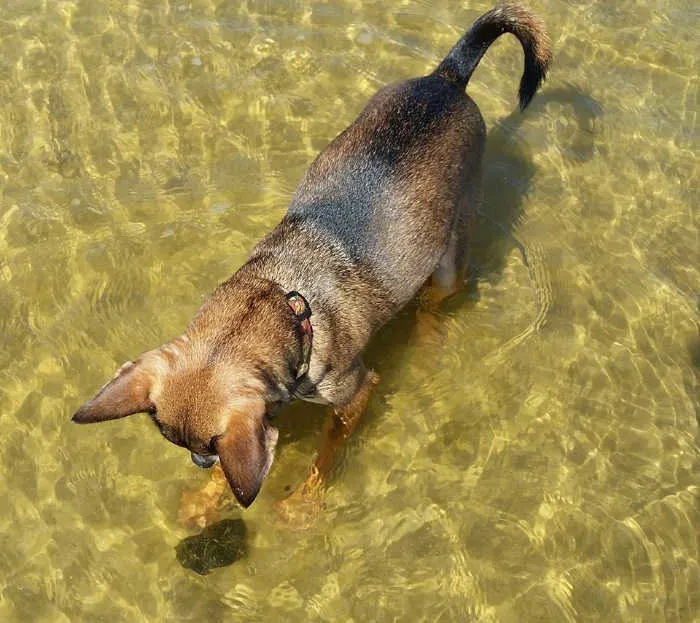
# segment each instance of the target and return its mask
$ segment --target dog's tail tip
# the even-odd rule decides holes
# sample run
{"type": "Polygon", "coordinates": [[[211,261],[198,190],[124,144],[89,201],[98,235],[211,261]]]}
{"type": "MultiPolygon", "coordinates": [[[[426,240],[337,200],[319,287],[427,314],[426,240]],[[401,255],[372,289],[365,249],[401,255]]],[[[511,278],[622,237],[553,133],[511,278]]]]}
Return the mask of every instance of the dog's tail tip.
{"type": "Polygon", "coordinates": [[[545,78],[551,61],[551,44],[543,23],[533,12],[519,4],[509,3],[499,5],[478,18],[471,28],[457,43],[436,69],[435,73],[456,84],[465,87],[483,55],[496,38],[505,33],[512,33],[520,42],[525,55],[524,70],[520,83],[519,96],[520,109],[524,110],[545,78]]]}
{"type": "Polygon", "coordinates": [[[529,10],[519,5],[504,5],[512,13],[519,22],[523,30],[522,34],[514,33],[520,41],[525,55],[524,69],[519,88],[519,106],[521,111],[525,110],[546,77],[552,60],[551,42],[541,19],[529,10]]]}

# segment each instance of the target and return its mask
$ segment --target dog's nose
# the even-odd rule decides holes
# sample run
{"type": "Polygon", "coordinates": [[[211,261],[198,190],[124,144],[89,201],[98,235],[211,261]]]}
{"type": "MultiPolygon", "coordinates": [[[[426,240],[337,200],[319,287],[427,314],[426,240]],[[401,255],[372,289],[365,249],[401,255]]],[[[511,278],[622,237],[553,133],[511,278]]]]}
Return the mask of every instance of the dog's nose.
{"type": "Polygon", "coordinates": [[[208,455],[208,456],[197,454],[193,452],[191,455],[192,460],[198,467],[203,468],[209,468],[213,466],[218,460],[218,456],[214,455],[208,455]]]}

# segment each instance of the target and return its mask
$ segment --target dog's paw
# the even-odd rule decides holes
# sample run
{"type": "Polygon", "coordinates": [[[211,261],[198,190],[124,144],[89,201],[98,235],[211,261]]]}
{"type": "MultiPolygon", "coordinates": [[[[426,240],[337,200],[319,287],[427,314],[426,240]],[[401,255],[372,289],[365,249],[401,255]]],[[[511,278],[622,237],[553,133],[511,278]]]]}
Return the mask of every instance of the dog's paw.
{"type": "Polygon", "coordinates": [[[211,505],[209,500],[202,498],[200,491],[184,491],[181,497],[177,520],[180,525],[189,530],[202,529],[217,522],[220,518],[219,512],[217,507],[211,505]]]}
{"type": "Polygon", "coordinates": [[[444,341],[447,332],[446,328],[437,313],[423,310],[418,310],[416,313],[415,338],[419,346],[440,344],[444,341]]]}
{"type": "Polygon", "coordinates": [[[228,490],[225,477],[221,469],[217,466],[213,470],[211,480],[203,487],[196,489],[186,489],[181,495],[177,519],[179,524],[188,529],[202,529],[220,520],[220,511],[225,502],[225,495],[228,490]]]}
{"type": "Polygon", "coordinates": [[[294,530],[304,530],[313,526],[324,508],[324,502],[323,498],[324,490],[323,481],[318,471],[314,469],[307,479],[290,495],[275,505],[278,517],[278,522],[294,530]]]}

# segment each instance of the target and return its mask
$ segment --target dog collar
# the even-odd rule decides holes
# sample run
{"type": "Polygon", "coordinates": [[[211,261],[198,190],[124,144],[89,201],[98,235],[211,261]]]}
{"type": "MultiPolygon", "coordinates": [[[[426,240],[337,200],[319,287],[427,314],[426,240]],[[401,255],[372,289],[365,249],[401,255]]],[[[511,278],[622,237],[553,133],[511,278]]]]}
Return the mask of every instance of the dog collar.
{"type": "Polygon", "coordinates": [[[299,293],[294,290],[286,294],[287,302],[294,313],[300,327],[302,342],[302,362],[297,371],[296,379],[300,379],[303,376],[308,373],[309,369],[313,337],[313,329],[310,321],[311,309],[306,299],[299,293]]]}

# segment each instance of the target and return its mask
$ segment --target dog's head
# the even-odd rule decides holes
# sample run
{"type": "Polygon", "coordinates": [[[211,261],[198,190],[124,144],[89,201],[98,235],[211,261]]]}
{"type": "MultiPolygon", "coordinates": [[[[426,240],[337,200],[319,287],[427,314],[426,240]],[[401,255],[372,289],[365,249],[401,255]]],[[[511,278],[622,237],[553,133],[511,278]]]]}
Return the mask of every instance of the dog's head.
{"type": "Polygon", "coordinates": [[[279,432],[270,425],[270,415],[279,403],[290,398],[288,388],[294,384],[294,367],[299,365],[299,338],[293,314],[281,292],[270,288],[265,295],[233,295],[220,289],[200,311],[184,335],[123,365],[103,388],[74,414],[73,421],[79,423],[105,422],[142,412],[148,413],[162,435],[171,442],[190,451],[194,462],[201,467],[211,467],[218,458],[237,500],[246,508],[253,502],[272,463],[279,432]]]}

